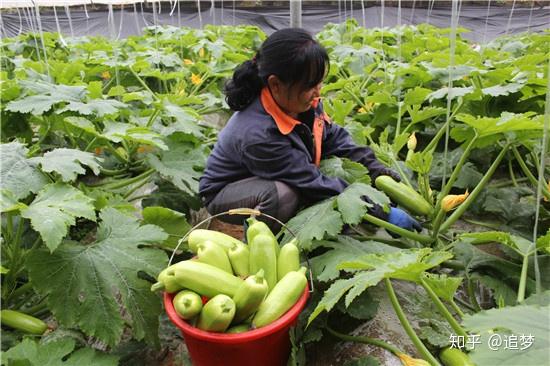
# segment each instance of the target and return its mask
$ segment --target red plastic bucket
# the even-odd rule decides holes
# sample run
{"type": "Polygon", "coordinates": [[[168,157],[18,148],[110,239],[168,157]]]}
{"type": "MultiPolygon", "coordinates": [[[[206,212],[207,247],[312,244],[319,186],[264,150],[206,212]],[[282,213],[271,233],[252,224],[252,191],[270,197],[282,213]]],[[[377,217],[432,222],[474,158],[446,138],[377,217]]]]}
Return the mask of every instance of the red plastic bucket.
{"type": "Polygon", "coordinates": [[[181,330],[191,358],[193,365],[198,366],[259,366],[286,366],[290,351],[290,344],[289,331],[290,327],[296,324],[298,316],[305,306],[309,295],[309,286],[307,286],[303,294],[296,304],[280,318],[271,324],[261,328],[238,334],[230,334],[207,332],[192,326],[178,316],[171,302],[175,294],[164,293],[164,305],[169,319],[181,330]]]}

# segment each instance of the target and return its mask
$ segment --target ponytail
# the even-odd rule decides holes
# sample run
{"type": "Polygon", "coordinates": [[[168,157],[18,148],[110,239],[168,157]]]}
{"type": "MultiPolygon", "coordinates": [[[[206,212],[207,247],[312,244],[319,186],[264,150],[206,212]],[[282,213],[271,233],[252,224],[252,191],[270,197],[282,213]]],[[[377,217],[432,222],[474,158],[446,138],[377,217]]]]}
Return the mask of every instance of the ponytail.
{"type": "Polygon", "coordinates": [[[270,75],[275,75],[284,83],[289,86],[297,85],[302,90],[306,90],[320,83],[328,72],[330,66],[327,51],[306,31],[299,28],[286,28],[275,32],[266,39],[254,58],[241,64],[235,71],[232,78],[225,85],[226,101],[232,110],[237,111],[245,109],[255,98],[259,96],[270,75]]]}
{"type": "Polygon", "coordinates": [[[245,109],[260,93],[263,86],[263,82],[258,73],[258,68],[255,57],[253,60],[249,60],[238,66],[234,73],[232,78],[225,84],[226,101],[231,109],[235,111],[239,111],[245,109]]]}

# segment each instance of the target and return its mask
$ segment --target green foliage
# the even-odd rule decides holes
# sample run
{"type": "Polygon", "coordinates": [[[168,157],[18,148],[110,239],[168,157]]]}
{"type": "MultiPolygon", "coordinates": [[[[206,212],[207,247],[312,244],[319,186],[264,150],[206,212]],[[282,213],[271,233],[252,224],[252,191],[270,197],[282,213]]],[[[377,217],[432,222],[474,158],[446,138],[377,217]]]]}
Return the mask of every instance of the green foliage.
{"type": "Polygon", "coordinates": [[[99,163],[103,160],[96,158],[93,154],[74,149],[59,148],[46,153],[41,157],[32,158],[31,161],[41,165],[42,171],[50,173],[55,172],[59,174],[64,182],[73,182],[79,174],[83,174],[86,172],[82,165],[89,167],[95,175],[99,175],[99,163]]]}
{"type": "Polygon", "coordinates": [[[0,159],[1,164],[0,175],[0,179],[2,182],[2,190],[6,190],[12,193],[13,199],[18,200],[27,197],[31,192],[36,194],[47,182],[46,177],[37,169],[36,164],[27,158],[28,150],[23,144],[16,142],[0,145],[0,159]]]}
{"type": "Polygon", "coordinates": [[[75,351],[75,342],[73,339],[63,338],[51,341],[46,343],[36,342],[26,337],[22,342],[2,353],[2,365],[17,365],[40,366],[79,366],[84,365],[113,366],[118,365],[118,357],[102,353],[90,348],[80,348],[75,351]]]}
{"type": "Polygon", "coordinates": [[[139,247],[144,244],[164,242],[168,235],[160,228],[154,225],[140,225],[136,219],[109,208],[101,212],[96,241],[89,245],[82,245],[72,242],[65,242],[52,253],[42,250],[32,251],[27,261],[30,278],[35,288],[43,295],[48,295],[48,306],[61,324],[67,327],[77,326],[87,334],[96,337],[109,345],[114,345],[119,342],[126,324],[131,327],[134,335],[137,339],[144,339],[153,344],[158,343],[158,316],[161,310],[160,303],[157,297],[149,291],[150,284],[138,278],[137,273],[140,269],[155,277],[166,264],[166,258],[162,251],[139,247]]]}
{"type": "Polygon", "coordinates": [[[41,234],[42,238],[52,253],[56,249],[68,232],[68,227],[75,224],[77,217],[83,217],[93,221],[96,219],[92,200],[81,192],[81,191],[63,183],[54,183],[46,186],[39,192],[31,204],[27,207],[21,209],[21,216],[30,220],[33,228],[41,234]]]}
{"type": "MultiPolygon", "coordinates": [[[[143,209],[142,213],[144,222],[161,227],[169,236],[162,244],[163,247],[171,249],[175,249],[179,240],[188,232],[191,226],[187,221],[185,215],[181,213],[168,208],[148,206],[143,209]]],[[[180,245],[180,250],[182,249],[180,245]]]]}
{"type": "Polygon", "coordinates": [[[548,348],[550,344],[550,306],[525,305],[487,310],[464,318],[464,326],[471,331],[480,335],[480,343],[470,352],[470,356],[475,364],[486,365],[490,364],[509,365],[521,365],[530,366],[541,365],[548,361],[548,348]],[[490,338],[500,338],[502,342],[497,351],[491,349],[489,345],[495,347],[495,343],[489,343],[490,338]],[[527,347],[526,338],[532,336],[532,343],[527,347]],[[504,339],[509,346],[505,348],[504,339]]]}

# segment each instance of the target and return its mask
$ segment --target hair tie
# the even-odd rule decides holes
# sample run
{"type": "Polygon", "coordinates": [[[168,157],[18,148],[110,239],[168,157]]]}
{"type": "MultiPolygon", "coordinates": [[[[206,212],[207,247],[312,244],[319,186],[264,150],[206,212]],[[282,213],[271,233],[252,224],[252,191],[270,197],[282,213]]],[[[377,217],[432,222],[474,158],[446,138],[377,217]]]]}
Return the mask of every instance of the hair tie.
{"type": "Polygon", "coordinates": [[[257,55],[255,54],[251,60],[254,65],[258,64],[257,63],[257,55]]]}

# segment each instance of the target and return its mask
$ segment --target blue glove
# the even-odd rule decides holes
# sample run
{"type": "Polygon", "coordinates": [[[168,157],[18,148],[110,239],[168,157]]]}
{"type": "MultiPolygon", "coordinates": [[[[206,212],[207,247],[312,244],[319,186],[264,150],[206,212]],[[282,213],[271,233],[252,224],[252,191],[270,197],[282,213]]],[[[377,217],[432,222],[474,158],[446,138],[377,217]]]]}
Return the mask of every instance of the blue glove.
{"type": "Polygon", "coordinates": [[[391,207],[387,221],[395,225],[410,231],[415,230],[418,232],[422,231],[422,227],[418,221],[417,221],[402,209],[391,207]]]}

